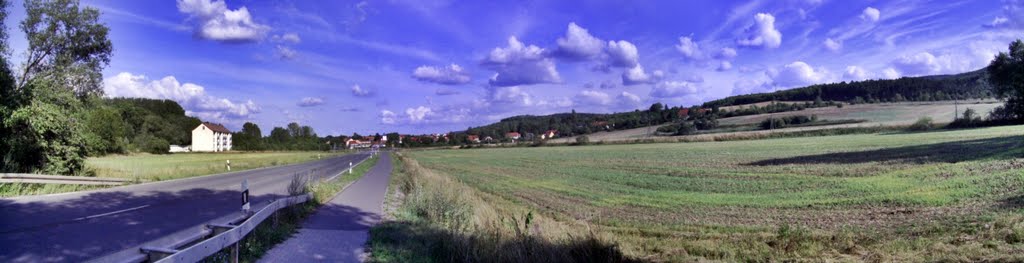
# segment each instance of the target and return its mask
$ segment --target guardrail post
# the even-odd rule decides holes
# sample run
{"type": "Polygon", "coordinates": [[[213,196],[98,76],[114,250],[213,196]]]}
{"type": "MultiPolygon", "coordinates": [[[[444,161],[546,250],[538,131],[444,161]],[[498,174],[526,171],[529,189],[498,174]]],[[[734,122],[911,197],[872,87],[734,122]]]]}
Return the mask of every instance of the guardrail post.
{"type": "Polygon", "coordinates": [[[232,246],[231,258],[232,256],[231,263],[238,263],[239,261],[239,244],[241,241],[237,242],[232,246]]]}

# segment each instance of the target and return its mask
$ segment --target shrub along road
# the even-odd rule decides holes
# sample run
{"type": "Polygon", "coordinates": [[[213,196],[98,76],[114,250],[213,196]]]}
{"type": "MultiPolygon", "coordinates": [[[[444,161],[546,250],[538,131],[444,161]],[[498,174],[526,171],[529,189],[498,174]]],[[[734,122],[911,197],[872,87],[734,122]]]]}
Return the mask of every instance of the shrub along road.
{"type": "Polygon", "coordinates": [[[359,153],[299,164],[127,186],[91,191],[0,199],[0,255],[0,262],[80,262],[135,247],[141,244],[209,221],[239,211],[241,203],[240,188],[243,179],[248,179],[253,209],[259,209],[272,199],[287,195],[286,189],[294,174],[313,171],[312,178],[328,177],[346,170],[350,162],[355,163],[369,156],[359,153]]]}
{"type": "Polygon", "coordinates": [[[368,238],[368,230],[381,219],[382,207],[392,169],[391,156],[385,153],[380,155],[381,160],[365,175],[321,208],[304,222],[296,235],[269,251],[259,262],[310,262],[314,261],[337,262],[361,262],[364,246],[368,238]]]}

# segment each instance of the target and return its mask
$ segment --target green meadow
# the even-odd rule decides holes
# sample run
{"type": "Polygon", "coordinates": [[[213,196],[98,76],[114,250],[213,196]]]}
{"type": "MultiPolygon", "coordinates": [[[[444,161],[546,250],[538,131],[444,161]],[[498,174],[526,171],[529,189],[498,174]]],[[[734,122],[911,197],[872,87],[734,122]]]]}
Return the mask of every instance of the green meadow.
{"type": "Polygon", "coordinates": [[[1024,250],[1024,125],[987,128],[910,133],[901,132],[743,141],[450,150],[413,151],[406,154],[430,171],[446,175],[475,190],[493,203],[511,204],[570,225],[584,224],[610,236],[627,254],[659,261],[723,260],[728,261],[832,260],[843,261],[904,261],[1016,259],[1024,250]]]}

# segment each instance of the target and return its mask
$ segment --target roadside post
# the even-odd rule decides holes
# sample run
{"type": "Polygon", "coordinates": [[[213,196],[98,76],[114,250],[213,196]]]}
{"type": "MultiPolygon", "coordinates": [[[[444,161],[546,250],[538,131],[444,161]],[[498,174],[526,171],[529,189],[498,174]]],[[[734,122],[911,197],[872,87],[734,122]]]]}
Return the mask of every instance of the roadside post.
{"type": "Polygon", "coordinates": [[[349,164],[349,174],[352,174],[353,172],[353,164],[351,161],[349,164]]]}
{"type": "Polygon", "coordinates": [[[231,165],[230,160],[226,160],[226,165],[227,171],[231,171],[231,165]]]}
{"type": "MultiPolygon", "coordinates": [[[[250,208],[249,193],[248,180],[243,178],[241,185],[241,192],[242,196],[241,197],[242,205],[241,209],[243,214],[247,217],[250,216],[250,208]]],[[[231,262],[238,262],[239,254],[239,245],[237,241],[232,247],[231,256],[231,262]]],[[[230,168],[230,164],[228,167],[230,168]]]]}

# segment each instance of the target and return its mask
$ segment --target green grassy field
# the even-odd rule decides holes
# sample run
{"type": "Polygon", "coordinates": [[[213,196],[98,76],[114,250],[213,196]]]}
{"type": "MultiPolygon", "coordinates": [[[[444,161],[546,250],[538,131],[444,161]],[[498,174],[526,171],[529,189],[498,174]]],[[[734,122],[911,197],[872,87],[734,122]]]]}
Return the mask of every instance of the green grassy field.
{"type": "Polygon", "coordinates": [[[832,260],[845,261],[1024,260],[1024,209],[1024,125],[992,128],[914,133],[889,133],[721,142],[421,151],[407,153],[426,169],[454,178],[498,202],[506,202],[571,225],[583,222],[611,236],[628,255],[659,261],[723,260],[727,261],[832,260]]]}
{"type": "Polygon", "coordinates": [[[316,160],[318,156],[322,158],[342,153],[308,152],[240,152],[238,153],[189,153],[158,155],[141,154],[137,155],[114,155],[87,159],[87,168],[94,170],[97,177],[110,177],[146,180],[166,180],[227,172],[225,162],[230,159],[232,171],[238,171],[280,165],[297,163],[316,160]]]}

